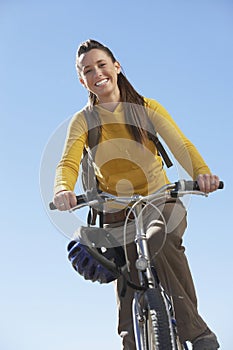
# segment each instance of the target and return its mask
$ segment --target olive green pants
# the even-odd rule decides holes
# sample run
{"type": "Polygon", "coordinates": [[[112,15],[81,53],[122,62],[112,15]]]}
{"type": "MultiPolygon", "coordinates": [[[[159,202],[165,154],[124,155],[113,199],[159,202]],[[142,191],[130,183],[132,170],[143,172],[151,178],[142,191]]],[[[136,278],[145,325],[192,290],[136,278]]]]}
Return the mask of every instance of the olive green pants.
{"type": "MultiPolygon", "coordinates": [[[[178,331],[181,342],[194,339],[205,331],[207,326],[198,313],[197,308],[197,300],[194,286],[187,259],[184,253],[185,249],[182,245],[182,237],[187,226],[186,219],[186,210],[180,201],[176,203],[167,203],[162,207],[157,207],[162,211],[159,213],[152,207],[146,210],[143,219],[144,225],[148,239],[149,249],[153,264],[156,268],[161,283],[166,291],[172,298],[174,305],[178,331]],[[166,238],[164,245],[161,250],[161,242],[166,238]],[[166,229],[167,235],[163,236],[166,229]]],[[[135,291],[128,286],[124,297],[120,296],[123,282],[121,276],[116,283],[118,314],[119,319],[118,328],[119,335],[122,337],[123,347],[124,350],[136,350],[135,346],[131,310],[132,301],[135,291]]],[[[137,283],[137,272],[134,263],[136,256],[136,249],[133,240],[135,233],[135,224],[132,222],[127,225],[127,238],[129,238],[127,252],[130,263],[131,277],[137,283]]],[[[123,230],[122,226],[107,225],[106,229],[110,229],[112,234],[120,236],[123,230]]]]}

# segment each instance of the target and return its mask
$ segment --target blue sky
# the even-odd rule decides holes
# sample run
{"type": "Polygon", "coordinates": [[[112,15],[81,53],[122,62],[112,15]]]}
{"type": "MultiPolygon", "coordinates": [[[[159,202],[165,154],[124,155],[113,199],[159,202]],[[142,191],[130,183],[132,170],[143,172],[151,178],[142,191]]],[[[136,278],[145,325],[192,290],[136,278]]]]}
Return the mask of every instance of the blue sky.
{"type": "MultiPolygon", "coordinates": [[[[198,294],[200,311],[207,322],[217,333],[224,350],[231,350],[232,285],[232,231],[231,226],[232,204],[232,159],[233,41],[233,4],[231,0],[198,0],[194,2],[182,0],[108,1],[94,1],[84,2],[71,0],[66,2],[46,1],[34,2],[30,1],[2,0],[0,4],[0,65],[1,127],[0,132],[1,154],[1,232],[0,265],[1,282],[0,293],[0,348],[6,350],[26,350],[107,349],[116,350],[120,348],[120,340],[116,332],[116,309],[113,285],[101,286],[87,282],[74,273],[67,261],[66,248],[68,241],[56,228],[50,220],[40,193],[39,174],[46,146],[59,126],[86,103],[86,92],[78,81],[74,66],[75,54],[78,44],[91,36],[109,46],[121,63],[128,78],[142,95],[156,99],[164,105],[184,132],[196,145],[212,170],[222,178],[226,185],[224,191],[217,192],[206,198],[192,198],[189,208],[189,225],[185,237],[185,243],[198,294]]],[[[53,163],[60,151],[58,146],[54,153],[48,173],[48,185],[53,177],[53,163]]],[[[53,195],[49,185],[46,199],[53,195]]]]}

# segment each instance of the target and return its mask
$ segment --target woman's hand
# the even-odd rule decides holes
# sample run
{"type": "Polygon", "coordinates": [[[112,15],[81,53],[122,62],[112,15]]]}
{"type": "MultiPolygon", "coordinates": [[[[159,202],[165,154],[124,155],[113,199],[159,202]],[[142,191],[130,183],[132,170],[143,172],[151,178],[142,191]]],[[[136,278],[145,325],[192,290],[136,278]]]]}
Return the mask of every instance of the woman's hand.
{"type": "Polygon", "coordinates": [[[198,174],[197,180],[200,190],[201,191],[207,193],[213,192],[214,191],[218,189],[219,185],[219,180],[218,176],[210,174],[200,174],[199,176],[198,174]]]}
{"type": "Polygon", "coordinates": [[[63,211],[69,210],[73,207],[76,206],[77,202],[76,196],[74,192],[66,190],[62,191],[61,191],[56,194],[55,195],[53,201],[54,205],[56,206],[58,210],[63,211]]]}

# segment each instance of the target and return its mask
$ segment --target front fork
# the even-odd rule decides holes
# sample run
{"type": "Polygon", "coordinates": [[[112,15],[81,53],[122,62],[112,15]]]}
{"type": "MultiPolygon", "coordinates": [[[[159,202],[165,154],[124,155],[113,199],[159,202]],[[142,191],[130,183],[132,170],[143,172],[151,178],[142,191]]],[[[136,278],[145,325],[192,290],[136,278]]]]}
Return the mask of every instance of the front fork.
{"type": "Polygon", "coordinates": [[[135,209],[137,223],[136,228],[137,226],[135,242],[137,249],[138,257],[135,263],[136,269],[138,270],[139,274],[139,281],[142,286],[145,286],[145,276],[149,288],[153,288],[154,286],[154,279],[150,264],[150,259],[148,246],[146,234],[144,228],[142,213],[143,203],[139,202],[141,203],[138,203],[135,209]]]}

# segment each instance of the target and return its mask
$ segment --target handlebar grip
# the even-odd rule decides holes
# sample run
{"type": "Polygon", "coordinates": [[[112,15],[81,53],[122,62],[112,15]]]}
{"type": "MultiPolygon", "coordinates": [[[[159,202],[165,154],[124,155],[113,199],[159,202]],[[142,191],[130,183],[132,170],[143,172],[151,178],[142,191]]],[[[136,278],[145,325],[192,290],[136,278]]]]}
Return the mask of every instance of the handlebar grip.
{"type": "MultiPolygon", "coordinates": [[[[201,190],[199,189],[198,182],[196,181],[194,181],[193,190],[201,190]]],[[[225,182],[221,181],[220,180],[218,189],[223,189],[224,187],[224,183],[225,182]]]]}
{"type": "MultiPolygon", "coordinates": [[[[197,181],[187,180],[181,180],[176,183],[177,185],[177,190],[190,191],[195,190],[199,191],[200,189],[197,181]]],[[[224,182],[220,180],[218,189],[223,189],[224,187],[224,182]]]]}
{"type": "Polygon", "coordinates": [[[220,180],[218,189],[223,189],[224,187],[224,183],[225,182],[221,181],[220,180]]]}
{"type": "MultiPolygon", "coordinates": [[[[84,196],[82,195],[78,195],[77,197],[76,195],[77,204],[81,204],[86,202],[86,200],[84,196]]],[[[49,209],[52,210],[56,210],[58,209],[53,202],[50,202],[49,205],[49,209]]]]}
{"type": "Polygon", "coordinates": [[[57,208],[52,201],[51,203],[50,201],[49,205],[49,209],[52,210],[56,210],[57,208]]]}

